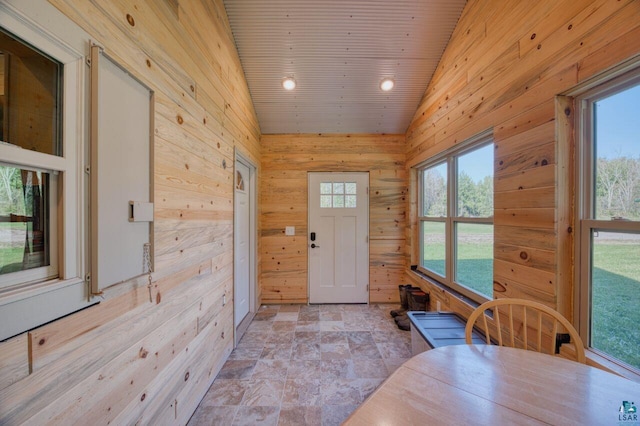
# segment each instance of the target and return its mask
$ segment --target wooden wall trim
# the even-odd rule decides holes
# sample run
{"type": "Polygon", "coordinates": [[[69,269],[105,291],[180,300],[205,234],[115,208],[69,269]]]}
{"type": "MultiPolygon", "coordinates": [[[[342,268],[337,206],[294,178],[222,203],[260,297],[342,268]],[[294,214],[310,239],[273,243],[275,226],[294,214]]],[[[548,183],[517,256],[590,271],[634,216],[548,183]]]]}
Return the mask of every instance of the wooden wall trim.
{"type": "Polygon", "coordinates": [[[557,227],[558,231],[557,268],[557,310],[567,318],[573,320],[575,311],[574,296],[575,275],[573,266],[575,262],[574,250],[575,214],[576,191],[575,178],[576,161],[575,154],[575,106],[572,98],[564,96],[556,96],[556,115],[557,119],[556,132],[558,166],[557,173],[557,227]]]}

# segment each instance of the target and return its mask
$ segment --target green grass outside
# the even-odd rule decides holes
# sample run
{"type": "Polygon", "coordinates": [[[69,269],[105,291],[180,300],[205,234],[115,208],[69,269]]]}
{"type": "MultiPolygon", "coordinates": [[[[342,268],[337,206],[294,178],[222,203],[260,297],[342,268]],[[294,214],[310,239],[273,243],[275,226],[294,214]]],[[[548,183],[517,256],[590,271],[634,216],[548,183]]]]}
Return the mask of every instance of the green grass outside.
{"type": "MultiPolygon", "coordinates": [[[[22,265],[24,252],[24,240],[16,241],[5,240],[5,241],[0,240],[0,273],[8,273],[17,271],[22,269],[22,265]]],[[[0,232],[9,232],[9,229],[14,229],[24,231],[25,227],[25,223],[0,222],[0,232]]]]}
{"type": "MultiPolygon", "coordinates": [[[[493,289],[493,226],[474,224],[457,224],[457,231],[460,237],[460,243],[457,248],[456,281],[492,299],[493,289]]],[[[424,246],[424,261],[423,266],[443,276],[445,275],[445,259],[444,224],[436,222],[425,222],[423,228],[425,240],[430,242],[424,246]]]]}
{"type": "Polygon", "coordinates": [[[640,369],[640,319],[640,244],[622,244],[608,243],[606,244],[595,244],[593,255],[594,260],[592,298],[592,325],[591,346],[615,357],[635,367],[640,369]]]}
{"type": "MultiPolygon", "coordinates": [[[[594,248],[594,262],[592,298],[593,302],[591,346],[625,362],[634,367],[640,369],[640,287],[640,244],[634,242],[622,244],[610,241],[596,244],[594,248]]],[[[456,281],[492,298],[493,290],[493,243],[487,243],[481,241],[459,244],[456,271],[456,281]]],[[[426,240],[437,241],[424,246],[424,266],[443,275],[445,270],[445,250],[441,224],[428,223],[425,227],[426,240]]],[[[458,230],[468,234],[483,234],[482,229],[478,227],[462,228],[458,230]]]]}
{"type": "MultiPolygon", "coordinates": [[[[473,244],[461,244],[458,248],[458,256],[456,268],[456,282],[464,285],[492,299],[493,289],[493,244],[481,243],[473,244]]],[[[424,267],[444,276],[445,272],[445,261],[444,256],[445,250],[443,242],[442,244],[431,244],[425,248],[425,256],[424,267]]]]}
{"type": "Polygon", "coordinates": [[[22,270],[22,265],[24,252],[24,248],[9,248],[11,249],[0,248],[0,273],[3,274],[14,272],[22,270]]]}

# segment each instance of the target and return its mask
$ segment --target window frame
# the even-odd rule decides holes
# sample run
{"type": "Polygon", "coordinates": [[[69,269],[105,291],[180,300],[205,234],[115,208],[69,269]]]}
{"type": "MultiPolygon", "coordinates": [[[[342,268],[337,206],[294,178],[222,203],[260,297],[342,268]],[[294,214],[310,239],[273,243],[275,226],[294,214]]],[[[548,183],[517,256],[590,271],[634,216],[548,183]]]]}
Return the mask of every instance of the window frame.
{"type": "Polygon", "coordinates": [[[491,299],[473,289],[455,281],[457,252],[456,242],[457,238],[457,224],[481,224],[494,225],[494,216],[486,217],[471,217],[458,215],[457,183],[458,171],[458,158],[464,155],[485,147],[494,144],[493,129],[488,129],[461,143],[454,148],[445,151],[416,166],[417,174],[418,203],[417,208],[417,220],[419,248],[417,269],[428,277],[477,303],[482,303],[491,299]],[[447,217],[431,217],[422,215],[424,205],[423,174],[426,169],[439,166],[444,163],[447,167],[447,217]],[[423,226],[425,222],[445,223],[445,277],[423,266],[424,246],[424,237],[423,226]]]}
{"type": "Polygon", "coordinates": [[[345,181],[341,182],[335,182],[321,182],[320,195],[320,209],[353,209],[357,208],[357,182],[349,182],[345,181]],[[331,192],[323,193],[322,184],[331,184],[331,192]],[[323,196],[328,197],[331,202],[331,206],[323,206],[323,196]],[[347,192],[347,184],[354,185],[356,186],[356,192],[347,192]],[[341,197],[343,206],[340,206],[335,204],[336,197],[341,197]],[[342,192],[335,192],[336,185],[343,185],[342,192]],[[354,205],[347,205],[347,197],[353,200],[354,205]]]}
{"type": "Polygon", "coordinates": [[[597,101],[625,90],[640,83],[640,60],[629,64],[624,64],[586,83],[569,94],[574,98],[576,113],[575,151],[576,165],[576,212],[575,219],[578,230],[575,239],[575,258],[576,318],[580,335],[588,349],[609,362],[621,368],[638,374],[638,369],[591,345],[592,283],[592,259],[593,251],[592,232],[602,231],[640,234],[640,221],[630,221],[596,219],[595,193],[597,161],[594,154],[596,149],[594,110],[593,106],[597,101]]]}
{"type": "Polygon", "coordinates": [[[8,33],[24,41],[61,64],[62,72],[62,103],[60,148],[63,156],[39,153],[0,143],[0,157],[6,165],[48,172],[57,175],[57,199],[53,199],[50,212],[55,211],[57,218],[51,217],[50,228],[57,228],[57,242],[51,242],[50,251],[57,254],[57,277],[50,279],[37,278],[33,281],[28,278],[0,286],[0,318],[4,323],[0,330],[0,341],[92,304],[85,279],[87,268],[88,179],[85,170],[88,154],[88,115],[88,68],[85,59],[89,39],[84,32],[69,25],[69,20],[50,5],[35,5],[11,2],[0,5],[0,26],[8,33]]]}

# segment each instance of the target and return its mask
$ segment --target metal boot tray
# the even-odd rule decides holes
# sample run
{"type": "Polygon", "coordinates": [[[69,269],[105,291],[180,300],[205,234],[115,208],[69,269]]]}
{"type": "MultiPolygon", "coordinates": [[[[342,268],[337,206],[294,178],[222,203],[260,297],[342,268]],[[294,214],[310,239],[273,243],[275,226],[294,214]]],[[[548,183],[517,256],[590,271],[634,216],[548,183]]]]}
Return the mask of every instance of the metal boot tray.
{"type": "MultiPolygon", "coordinates": [[[[416,355],[427,350],[448,345],[466,344],[465,335],[466,320],[453,312],[429,312],[413,311],[408,313],[411,325],[412,355],[416,355]]],[[[474,329],[472,340],[474,344],[486,344],[486,340],[483,335],[474,329]]]]}

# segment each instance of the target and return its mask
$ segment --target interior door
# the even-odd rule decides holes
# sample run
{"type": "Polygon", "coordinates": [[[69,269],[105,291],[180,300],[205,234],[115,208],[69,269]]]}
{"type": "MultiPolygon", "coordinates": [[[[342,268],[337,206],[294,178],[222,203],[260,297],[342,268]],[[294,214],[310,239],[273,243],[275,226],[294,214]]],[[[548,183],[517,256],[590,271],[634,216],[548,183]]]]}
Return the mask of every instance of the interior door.
{"type": "Polygon", "coordinates": [[[369,270],[368,221],[368,189],[369,177],[368,173],[309,173],[308,177],[309,189],[308,193],[309,219],[309,303],[368,303],[369,270]]]}
{"type": "Polygon", "coordinates": [[[234,234],[234,321],[236,328],[247,315],[250,309],[250,251],[251,247],[250,234],[251,225],[250,220],[250,190],[249,179],[250,171],[249,167],[241,162],[236,161],[235,185],[234,234]]]}

